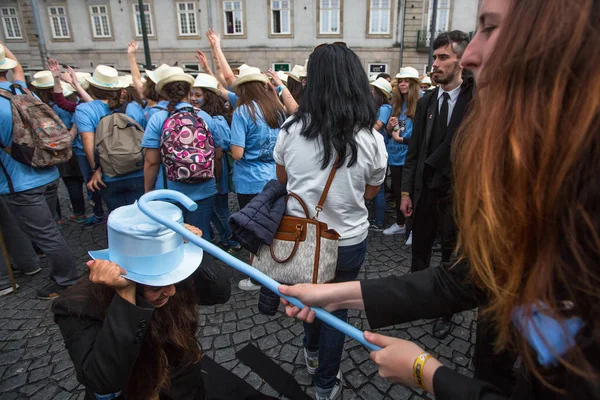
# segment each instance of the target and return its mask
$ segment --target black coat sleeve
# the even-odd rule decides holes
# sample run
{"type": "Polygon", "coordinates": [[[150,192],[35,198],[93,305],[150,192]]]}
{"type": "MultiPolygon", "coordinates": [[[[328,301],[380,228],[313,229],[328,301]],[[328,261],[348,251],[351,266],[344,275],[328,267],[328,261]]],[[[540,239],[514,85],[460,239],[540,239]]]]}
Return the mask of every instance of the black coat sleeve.
{"type": "Polygon", "coordinates": [[[417,102],[417,107],[413,121],[413,129],[411,138],[406,144],[408,145],[408,149],[402,174],[402,191],[407,192],[412,194],[414,189],[415,175],[416,173],[420,150],[425,136],[425,124],[423,124],[423,117],[426,113],[427,102],[422,98],[417,102]]]}
{"type": "Polygon", "coordinates": [[[422,271],[401,276],[395,276],[377,279],[361,281],[361,288],[366,312],[370,327],[374,329],[398,324],[419,319],[434,318],[474,308],[483,300],[483,296],[469,280],[468,275],[469,266],[466,262],[462,261],[457,264],[447,263],[439,267],[432,267],[422,271]]]}
{"type": "Polygon", "coordinates": [[[111,394],[121,392],[126,386],[137,358],[149,323],[152,317],[154,309],[141,307],[132,304],[115,294],[103,320],[96,318],[89,318],[84,315],[76,316],[59,309],[55,311],[55,320],[61,331],[67,349],[74,364],[78,381],[95,394],[111,394]]]}
{"type": "Polygon", "coordinates": [[[440,367],[435,373],[433,380],[434,391],[436,400],[507,400],[509,399],[503,396],[499,390],[493,386],[485,382],[469,378],[446,367],[440,367]]]}
{"type": "Polygon", "coordinates": [[[204,252],[203,258],[201,264],[192,275],[192,280],[197,296],[197,302],[201,305],[207,305],[224,304],[229,300],[231,293],[231,285],[229,275],[225,272],[221,266],[217,265],[212,255],[204,252]]]}

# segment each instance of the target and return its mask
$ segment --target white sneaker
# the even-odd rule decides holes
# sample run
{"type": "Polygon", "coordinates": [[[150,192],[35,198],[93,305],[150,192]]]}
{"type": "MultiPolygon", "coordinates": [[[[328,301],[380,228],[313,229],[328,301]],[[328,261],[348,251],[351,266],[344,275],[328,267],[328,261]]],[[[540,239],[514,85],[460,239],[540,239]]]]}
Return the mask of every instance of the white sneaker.
{"type": "Polygon", "coordinates": [[[342,373],[340,369],[336,377],[336,382],[334,386],[330,392],[326,395],[319,395],[317,387],[315,394],[315,400],[337,400],[342,398],[343,385],[342,378],[342,373]]]}
{"type": "Polygon", "coordinates": [[[261,286],[253,284],[250,278],[248,278],[243,280],[239,281],[238,285],[239,289],[240,289],[244,291],[253,291],[260,290],[261,286]]]}
{"type": "Polygon", "coordinates": [[[309,351],[305,348],[304,349],[304,354],[307,371],[310,375],[314,375],[316,370],[317,369],[319,364],[319,360],[318,358],[319,354],[318,351],[313,352],[309,351]]]}
{"type": "MultiPolygon", "coordinates": [[[[7,294],[13,293],[13,289],[12,285],[4,289],[0,290],[0,296],[2,296],[9,295],[7,294]]],[[[17,290],[19,287],[18,283],[16,286],[17,290]]]]}
{"type": "Polygon", "coordinates": [[[405,241],[405,245],[410,246],[412,246],[412,232],[411,232],[406,242],[405,241]]]}
{"type": "Polygon", "coordinates": [[[396,223],[393,224],[393,225],[383,231],[383,234],[386,235],[405,234],[406,230],[405,226],[401,227],[396,223]]]}

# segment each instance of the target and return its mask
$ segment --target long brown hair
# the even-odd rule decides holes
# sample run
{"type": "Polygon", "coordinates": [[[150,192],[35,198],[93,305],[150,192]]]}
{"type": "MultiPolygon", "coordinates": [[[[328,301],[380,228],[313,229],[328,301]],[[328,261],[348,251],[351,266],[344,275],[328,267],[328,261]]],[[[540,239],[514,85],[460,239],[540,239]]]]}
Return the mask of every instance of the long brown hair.
{"type": "Polygon", "coordinates": [[[91,84],[87,90],[91,97],[95,99],[108,101],[108,107],[112,110],[118,108],[122,103],[121,98],[121,90],[107,90],[101,89],[92,85],[91,84]]]}
{"type": "Polygon", "coordinates": [[[228,124],[231,124],[231,110],[225,106],[225,101],[218,95],[212,91],[206,88],[202,88],[203,98],[204,96],[204,101],[200,108],[213,117],[218,116],[222,116],[227,120],[228,124]]]}
{"type": "MultiPolygon", "coordinates": [[[[191,365],[199,362],[201,357],[201,351],[195,335],[198,328],[198,308],[191,280],[188,279],[176,285],[176,292],[163,307],[155,309],[129,380],[124,389],[124,394],[127,399],[136,400],[158,399],[160,391],[170,385],[169,372],[170,367],[191,365]]],[[[87,317],[104,318],[114,296],[118,296],[115,291],[107,286],[92,283],[86,275],[55,301],[56,305],[66,307],[74,317],[79,317],[85,308],[87,317]],[[88,315],[90,309],[100,313],[94,316],[88,315]]],[[[140,296],[144,287],[138,284],[137,291],[140,296]]]]}
{"type": "Polygon", "coordinates": [[[175,111],[177,104],[190,95],[191,90],[192,86],[189,82],[178,81],[174,81],[165,85],[162,91],[163,94],[169,102],[167,108],[170,113],[172,113],[175,111]]]}
{"type": "Polygon", "coordinates": [[[137,103],[142,107],[146,106],[145,105],[142,101],[142,100],[137,90],[132,86],[130,86],[125,89],[127,94],[123,103],[128,104],[132,102],[136,102],[137,103]]]}
{"type": "Polygon", "coordinates": [[[417,103],[420,97],[420,86],[418,82],[413,79],[409,79],[409,89],[406,95],[401,94],[399,84],[399,80],[395,91],[393,91],[392,104],[392,116],[399,116],[402,112],[402,107],[405,102],[406,104],[406,111],[405,113],[408,118],[413,118],[416,112],[417,103]]]}
{"type": "Polygon", "coordinates": [[[246,106],[248,110],[251,119],[256,123],[260,116],[259,112],[255,109],[258,107],[262,114],[264,120],[270,128],[276,128],[280,127],[285,117],[284,107],[273,90],[269,90],[265,83],[253,81],[241,84],[236,89],[239,99],[236,107],[246,106]]]}
{"type": "Polygon", "coordinates": [[[36,94],[42,102],[49,105],[53,103],[53,88],[42,88],[32,87],[32,92],[36,94]]]}
{"type": "Polygon", "coordinates": [[[162,96],[156,90],[156,85],[152,80],[148,78],[145,83],[143,89],[142,95],[144,99],[150,100],[156,102],[163,100],[162,96]]]}
{"type": "MultiPolygon", "coordinates": [[[[478,81],[479,93],[473,109],[453,143],[456,218],[459,229],[459,252],[469,260],[475,282],[488,292],[490,300],[485,312],[494,320],[497,333],[497,349],[516,345],[529,367],[541,379],[547,383],[525,339],[513,330],[512,317],[517,307],[524,307],[527,318],[532,316],[532,306],[544,303],[549,307],[545,313],[559,320],[576,313],[586,324],[585,335],[597,344],[600,337],[600,270],[600,210],[599,206],[600,170],[600,52],[590,50],[600,48],[600,36],[597,23],[600,13],[600,3],[593,0],[514,0],[496,45],[478,81]],[[575,307],[567,313],[561,305],[563,300],[573,301],[575,307]]],[[[598,382],[598,375],[579,345],[558,360],[564,367],[592,382],[598,382]]]]}

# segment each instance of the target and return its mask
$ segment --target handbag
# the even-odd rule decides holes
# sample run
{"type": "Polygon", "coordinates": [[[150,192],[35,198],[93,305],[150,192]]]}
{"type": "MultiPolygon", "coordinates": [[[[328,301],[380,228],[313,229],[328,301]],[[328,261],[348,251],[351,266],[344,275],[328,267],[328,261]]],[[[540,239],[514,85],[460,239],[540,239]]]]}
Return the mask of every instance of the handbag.
{"type": "Polygon", "coordinates": [[[292,198],[299,202],[304,212],[305,217],[284,216],[274,236],[271,246],[261,246],[257,254],[251,257],[251,265],[276,281],[289,284],[306,283],[326,283],[334,279],[337,265],[338,243],[340,236],[335,230],[329,229],[326,223],[318,221],[319,212],[322,211],[326,198],[337,169],[337,160],[336,160],[315,210],[316,214],[311,219],[306,204],[299,196],[291,192],[286,197],[286,203],[292,198]]]}

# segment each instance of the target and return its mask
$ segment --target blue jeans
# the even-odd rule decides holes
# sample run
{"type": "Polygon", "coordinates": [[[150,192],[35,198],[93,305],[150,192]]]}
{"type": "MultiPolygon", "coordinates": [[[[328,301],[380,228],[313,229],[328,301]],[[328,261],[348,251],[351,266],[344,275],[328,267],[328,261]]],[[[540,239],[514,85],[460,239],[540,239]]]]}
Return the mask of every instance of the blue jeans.
{"type": "MultiPolygon", "coordinates": [[[[323,323],[319,320],[315,320],[312,324],[304,323],[305,336],[303,345],[308,351],[319,351],[319,365],[315,373],[314,382],[318,392],[321,390],[327,394],[335,384],[335,379],[340,367],[343,348],[345,339],[345,335],[341,332],[323,323]]],[[[338,257],[336,275],[332,283],[352,281],[356,279],[366,256],[367,246],[367,239],[357,245],[338,247],[338,257]]],[[[347,321],[348,309],[334,311],[332,314],[343,321],[347,321]]]]}
{"type": "Polygon", "coordinates": [[[129,178],[125,179],[108,182],[105,182],[106,187],[101,190],[100,194],[110,213],[117,208],[127,205],[134,204],[144,193],[144,178],[142,177],[129,178]]]}
{"type": "Polygon", "coordinates": [[[217,194],[215,198],[214,205],[214,212],[212,213],[211,220],[212,223],[216,228],[219,233],[221,242],[227,244],[232,234],[232,233],[228,223],[228,220],[230,216],[230,212],[228,202],[228,194],[217,194]]]}
{"type": "Polygon", "coordinates": [[[215,204],[215,196],[213,196],[200,200],[195,201],[198,206],[195,211],[190,211],[186,209],[181,205],[177,204],[182,209],[183,213],[184,222],[194,226],[202,230],[202,235],[203,239],[210,241],[212,240],[212,233],[210,224],[213,213],[213,209],[215,204]]]}
{"type": "MultiPolygon", "coordinates": [[[[102,200],[99,191],[92,192],[87,189],[88,195],[94,203],[93,211],[94,215],[100,219],[104,217],[104,213],[102,204],[102,200]]],[[[91,167],[88,160],[86,156],[79,156],[78,154],[77,159],[82,176],[86,185],[89,180],[91,172],[91,167]]]]}
{"type": "Polygon", "coordinates": [[[379,226],[383,226],[384,222],[386,202],[385,199],[385,188],[383,183],[378,192],[374,198],[373,202],[374,214],[374,218],[375,224],[379,226]]]}

